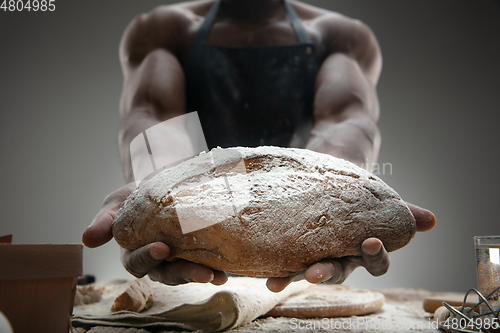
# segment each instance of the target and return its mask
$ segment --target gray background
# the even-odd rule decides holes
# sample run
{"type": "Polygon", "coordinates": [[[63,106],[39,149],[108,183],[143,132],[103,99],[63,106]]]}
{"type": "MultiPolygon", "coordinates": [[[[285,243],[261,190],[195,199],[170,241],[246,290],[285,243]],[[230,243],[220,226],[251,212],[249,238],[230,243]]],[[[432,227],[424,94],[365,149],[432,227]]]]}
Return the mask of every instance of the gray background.
{"type": "MultiPolygon", "coordinates": [[[[384,56],[384,66],[378,90],[382,109],[380,124],[383,140],[379,163],[391,163],[393,169],[379,175],[407,200],[432,210],[437,216],[438,224],[431,232],[418,234],[408,246],[392,254],[392,267],[387,275],[377,278],[370,277],[364,270],[358,269],[346,283],[362,287],[408,287],[463,291],[476,285],[473,235],[499,234],[497,208],[499,204],[498,150],[497,123],[499,118],[500,66],[500,4],[492,0],[426,0],[412,1],[390,0],[308,0],[307,3],[331,9],[362,20],[372,27],[379,40],[384,56]]],[[[86,226],[90,223],[106,195],[123,184],[117,148],[118,106],[122,79],[117,56],[117,47],[124,28],[134,16],[167,1],[139,1],[57,0],[55,12],[22,13],[0,12],[0,97],[1,209],[0,234],[13,233],[15,243],[78,243],[86,226]]],[[[84,249],[84,270],[100,279],[129,276],[120,265],[117,245],[113,241],[98,249],[84,249]]]]}

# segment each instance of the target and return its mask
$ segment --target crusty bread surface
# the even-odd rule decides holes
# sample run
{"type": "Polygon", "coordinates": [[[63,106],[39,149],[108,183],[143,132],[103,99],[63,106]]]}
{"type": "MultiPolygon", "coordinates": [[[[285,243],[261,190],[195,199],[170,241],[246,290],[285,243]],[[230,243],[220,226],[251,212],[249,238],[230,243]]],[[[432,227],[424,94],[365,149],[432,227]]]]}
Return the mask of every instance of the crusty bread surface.
{"type": "Polygon", "coordinates": [[[154,299],[154,295],[152,290],[148,283],[142,279],[135,279],[128,287],[128,288],[115,299],[111,308],[111,312],[125,311],[136,312],[138,313],[148,309],[153,305],[154,299]]]}
{"type": "Polygon", "coordinates": [[[303,149],[268,147],[247,148],[237,147],[225,149],[218,148],[161,172],[130,195],[123,204],[113,223],[113,235],[119,245],[131,251],[158,240],[165,243],[172,249],[168,260],[184,259],[219,270],[255,277],[283,277],[299,272],[321,259],[361,255],[361,242],[370,237],[380,238],[388,251],[394,251],[409,243],[416,231],[415,220],[405,203],[397,193],[376,176],[345,160],[303,149]]]}

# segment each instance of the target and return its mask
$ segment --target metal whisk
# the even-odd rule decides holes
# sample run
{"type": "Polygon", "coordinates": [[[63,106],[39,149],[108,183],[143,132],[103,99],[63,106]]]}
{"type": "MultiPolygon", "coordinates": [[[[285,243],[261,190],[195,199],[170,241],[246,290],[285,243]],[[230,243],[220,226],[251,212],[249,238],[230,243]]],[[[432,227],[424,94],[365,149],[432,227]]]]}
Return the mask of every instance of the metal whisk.
{"type": "Polygon", "coordinates": [[[500,307],[496,311],[488,301],[498,300],[497,292],[500,291],[500,287],[497,287],[485,297],[477,289],[471,288],[466,294],[462,306],[456,308],[451,306],[447,303],[443,301],[443,305],[449,310],[450,314],[447,319],[439,322],[438,324],[440,328],[448,332],[463,332],[467,333],[488,332],[500,332],[500,317],[499,319],[500,307]],[[470,293],[476,293],[479,299],[478,303],[471,307],[465,307],[467,299],[470,293]],[[481,311],[477,310],[481,307],[481,311]]]}

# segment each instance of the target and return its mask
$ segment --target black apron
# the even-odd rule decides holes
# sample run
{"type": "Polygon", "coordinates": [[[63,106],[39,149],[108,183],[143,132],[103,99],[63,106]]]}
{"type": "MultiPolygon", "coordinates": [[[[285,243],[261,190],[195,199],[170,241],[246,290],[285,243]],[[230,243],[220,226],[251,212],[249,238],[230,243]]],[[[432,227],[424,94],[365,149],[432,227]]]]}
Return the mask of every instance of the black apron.
{"type": "Polygon", "coordinates": [[[286,0],[284,4],[299,44],[289,45],[234,47],[228,47],[205,44],[220,6],[220,0],[217,0],[207,14],[190,47],[184,68],[186,80],[186,100],[187,112],[198,111],[208,148],[221,147],[271,145],[285,147],[304,147],[308,139],[313,122],[312,116],[315,80],[318,68],[314,45],[295,12],[286,0]]]}

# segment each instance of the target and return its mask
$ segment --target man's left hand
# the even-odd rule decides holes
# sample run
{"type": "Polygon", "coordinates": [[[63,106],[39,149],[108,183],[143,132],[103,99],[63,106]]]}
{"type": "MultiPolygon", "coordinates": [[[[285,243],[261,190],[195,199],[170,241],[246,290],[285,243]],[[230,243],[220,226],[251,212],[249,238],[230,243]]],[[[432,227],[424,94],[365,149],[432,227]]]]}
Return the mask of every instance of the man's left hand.
{"type": "MultiPolygon", "coordinates": [[[[334,259],[325,259],[312,265],[303,272],[293,276],[278,278],[269,278],[267,282],[268,289],[274,292],[280,292],[293,281],[304,279],[313,284],[323,282],[337,284],[343,283],[346,279],[356,268],[361,266],[374,276],[379,276],[384,274],[388,271],[390,263],[390,258],[388,253],[379,239],[375,238],[368,238],[361,244],[362,255],[355,257],[346,257],[334,259]]],[[[436,220],[432,212],[409,203],[406,204],[415,217],[417,230],[422,232],[430,230],[434,227],[436,220]]]]}

